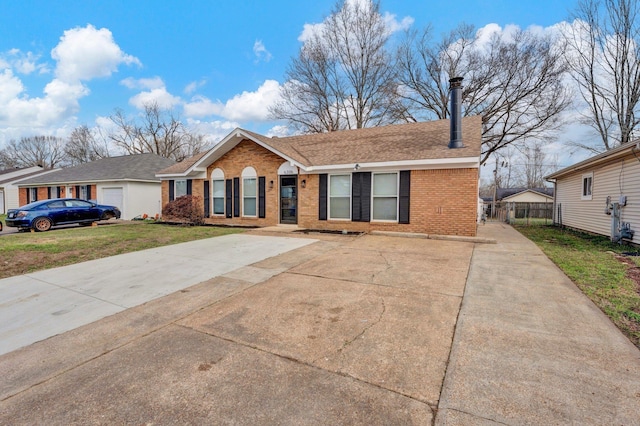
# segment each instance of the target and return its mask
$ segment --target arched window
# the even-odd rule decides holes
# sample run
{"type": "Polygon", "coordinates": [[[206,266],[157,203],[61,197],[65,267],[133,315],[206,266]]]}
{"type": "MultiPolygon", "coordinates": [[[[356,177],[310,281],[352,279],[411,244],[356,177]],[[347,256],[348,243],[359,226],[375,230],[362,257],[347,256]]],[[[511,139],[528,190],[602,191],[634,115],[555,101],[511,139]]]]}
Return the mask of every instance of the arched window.
{"type": "Polygon", "coordinates": [[[242,215],[248,217],[257,217],[257,173],[253,167],[246,167],[242,172],[242,215]]]}
{"type": "Polygon", "coordinates": [[[212,173],[212,187],[213,209],[213,215],[225,215],[225,187],[224,172],[219,168],[215,168],[212,173]]]}

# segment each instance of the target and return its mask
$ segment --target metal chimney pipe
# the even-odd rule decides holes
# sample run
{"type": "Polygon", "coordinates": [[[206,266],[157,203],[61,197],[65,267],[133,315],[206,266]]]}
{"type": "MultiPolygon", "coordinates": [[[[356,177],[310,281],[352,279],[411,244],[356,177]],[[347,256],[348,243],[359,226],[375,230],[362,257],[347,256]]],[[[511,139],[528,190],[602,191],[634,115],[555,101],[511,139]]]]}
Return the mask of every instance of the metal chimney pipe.
{"type": "Polygon", "coordinates": [[[464,147],[462,139],[462,124],[461,126],[462,118],[461,108],[462,90],[462,83],[463,77],[454,77],[449,80],[450,86],[450,140],[448,146],[451,149],[464,147]]]}

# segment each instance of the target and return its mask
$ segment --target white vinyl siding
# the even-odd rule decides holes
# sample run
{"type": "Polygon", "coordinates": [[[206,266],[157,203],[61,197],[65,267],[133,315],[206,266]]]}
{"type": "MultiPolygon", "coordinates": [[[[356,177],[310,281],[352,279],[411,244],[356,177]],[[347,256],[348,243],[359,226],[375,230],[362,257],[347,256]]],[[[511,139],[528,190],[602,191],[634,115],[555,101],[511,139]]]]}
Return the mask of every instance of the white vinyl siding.
{"type": "Polygon", "coordinates": [[[344,219],[348,220],[351,219],[351,174],[347,174],[343,175],[329,175],[329,209],[329,219],[344,219]]]}
{"type": "Polygon", "coordinates": [[[372,205],[372,219],[383,221],[398,221],[398,173],[373,173],[372,196],[373,200],[372,205]]]}
{"type": "Polygon", "coordinates": [[[556,186],[556,204],[554,208],[554,220],[558,223],[558,205],[561,205],[561,216],[563,225],[610,237],[611,216],[605,214],[606,198],[610,196],[612,202],[618,202],[619,195],[627,195],[627,205],[622,210],[622,221],[631,223],[631,228],[637,231],[633,241],[640,243],[640,163],[633,156],[624,157],[624,162],[620,159],[606,165],[601,165],[591,170],[585,170],[557,179],[556,186]],[[592,188],[592,196],[590,200],[582,200],[583,186],[583,176],[588,173],[593,173],[592,188]]]}

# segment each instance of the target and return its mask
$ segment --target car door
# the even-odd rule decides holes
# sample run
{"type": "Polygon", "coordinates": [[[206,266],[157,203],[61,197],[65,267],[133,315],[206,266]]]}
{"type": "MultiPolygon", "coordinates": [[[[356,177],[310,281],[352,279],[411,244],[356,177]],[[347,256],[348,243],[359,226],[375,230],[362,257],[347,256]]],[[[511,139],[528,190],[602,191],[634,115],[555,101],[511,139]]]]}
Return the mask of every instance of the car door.
{"type": "Polygon", "coordinates": [[[69,221],[69,211],[65,204],[62,200],[57,200],[51,202],[46,205],[48,212],[47,216],[51,219],[54,224],[63,223],[69,221]]]}
{"type": "Polygon", "coordinates": [[[75,217],[75,220],[79,222],[91,221],[95,221],[99,220],[99,209],[96,208],[94,204],[86,201],[80,200],[73,200],[75,217]]]}

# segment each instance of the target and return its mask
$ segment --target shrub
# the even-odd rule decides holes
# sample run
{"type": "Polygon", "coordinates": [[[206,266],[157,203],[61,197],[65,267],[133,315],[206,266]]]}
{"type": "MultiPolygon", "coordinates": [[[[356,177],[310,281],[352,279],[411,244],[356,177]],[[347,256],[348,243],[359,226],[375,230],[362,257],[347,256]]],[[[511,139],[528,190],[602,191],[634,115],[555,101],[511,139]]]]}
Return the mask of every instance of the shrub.
{"type": "Polygon", "coordinates": [[[177,198],[163,206],[163,216],[165,220],[174,221],[198,225],[202,224],[204,221],[204,217],[202,205],[202,201],[199,196],[187,195],[177,198]]]}

